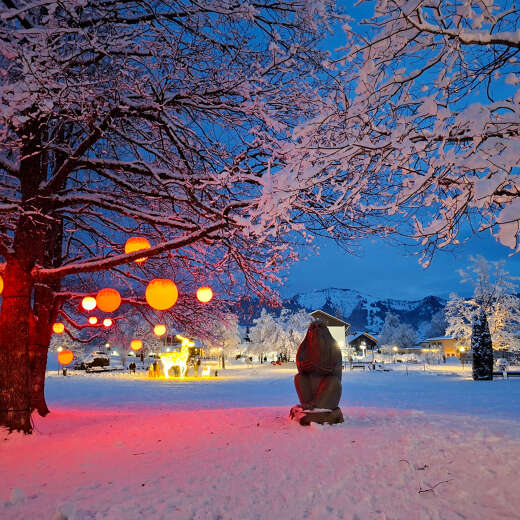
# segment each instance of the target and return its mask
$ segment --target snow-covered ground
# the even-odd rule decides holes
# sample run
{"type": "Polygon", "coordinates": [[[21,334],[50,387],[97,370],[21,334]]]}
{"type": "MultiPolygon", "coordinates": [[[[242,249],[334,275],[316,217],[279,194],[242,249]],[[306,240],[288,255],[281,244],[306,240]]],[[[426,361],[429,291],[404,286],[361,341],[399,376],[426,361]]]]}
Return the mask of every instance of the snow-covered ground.
{"type": "Polygon", "coordinates": [[[59,376],[51,372],[47,381],[47,396],[52,412],[46,419],[35,418],[36,430],[34,436],[3,435],[0,444],[0,519],[234,519],[439,519],[519,519],[520,429],[520,379],[472,383],[468,367],[463,373],[459,365],[415,366],[407,374],[401,366],[390,372],[344,372],[342,407],[346,420],[342,425],[301,427],[287,418],[289,407],[297,402],[292,382],[294,366],[254,366],[234,365],[213,379],[176,381],[153,380],[123,373],[59,376]]]}

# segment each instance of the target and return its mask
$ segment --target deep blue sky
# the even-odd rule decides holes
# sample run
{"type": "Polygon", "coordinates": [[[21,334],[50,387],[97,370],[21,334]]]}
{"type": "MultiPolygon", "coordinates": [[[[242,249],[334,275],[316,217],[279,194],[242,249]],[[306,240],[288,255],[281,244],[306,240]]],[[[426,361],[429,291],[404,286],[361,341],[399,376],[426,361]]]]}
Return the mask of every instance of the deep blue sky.
{"type": "Polygon", "coordinates": [[[320,255],[301,261],[290,268],[287,281],[282,291],[283,296],[290,296],[296,293],[331,287],[355,289],[363,293],[376,296],[408,299],[419,298],[429,295],[448,296],[451,291],[466,296],[472,295],[472,287],[467,283],[461,284],[457,270],[469,266],[469,255],[480,254],[491,261],[506,259],[506,270],[515,275],[520,277],[520,255],[510,256],[511,250],[501,245],[487,231],[470,238],[467,243],[453,248],[450,252],[440,251],[436,254],[430,267],[425,270],[419,263],[417,257],[410,256],[410,252],[403,248],[388,245],[382,240],[365,240],[362,244],[363,249],[358,256],[349,255],[331,242],[323,241],[320,255]]]}

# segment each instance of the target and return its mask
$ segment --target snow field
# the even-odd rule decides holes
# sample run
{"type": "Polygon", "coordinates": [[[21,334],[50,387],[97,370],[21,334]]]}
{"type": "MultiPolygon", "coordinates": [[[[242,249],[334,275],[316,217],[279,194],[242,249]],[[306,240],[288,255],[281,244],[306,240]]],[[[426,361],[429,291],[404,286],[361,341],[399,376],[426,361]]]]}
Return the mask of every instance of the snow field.
{"type": "Polygon", "coordinates": [[[0,442],[0,519],[86,520],[115,519],[310,519],[393,520],[511,519],[520,517],[520,498],[517,487],[520,464],[519,403],[520,381],[496,381],[490,384],[472,383],[461,374],[434,374],[418,370],[407,377],[402,373],[345,373],[342,408],[347,421],[342,425],[301,427],[287,418],[289,406],[296,402],[291,368],[262,366],[251,369],[235,367],[225,371],[227,378],[210,381],[148,381],[123,374],[48,377],[48,397],[52,412],[46,419],[36,418],[36,432],[31,438],[13,434],[0,442]]]}

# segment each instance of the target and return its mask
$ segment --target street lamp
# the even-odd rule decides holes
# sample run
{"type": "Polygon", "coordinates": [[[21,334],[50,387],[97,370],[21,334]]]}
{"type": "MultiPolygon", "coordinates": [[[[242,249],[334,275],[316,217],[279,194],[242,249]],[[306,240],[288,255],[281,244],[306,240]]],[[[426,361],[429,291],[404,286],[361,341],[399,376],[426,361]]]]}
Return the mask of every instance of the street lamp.
{"type": "Polygon", "coordinates": [[[460,353],[460,358],[462,366],[463,371],[464,370],[465,362],[465,347],[460,347],[459,351],[460,353]]]}
{"type": "Polygon", "coordinates": [[[393,346],[392,348],[393,352],[393,360],[394,364],[396,360],[396,356],[398,349],[398,347],[397,346],[393,346]]]}

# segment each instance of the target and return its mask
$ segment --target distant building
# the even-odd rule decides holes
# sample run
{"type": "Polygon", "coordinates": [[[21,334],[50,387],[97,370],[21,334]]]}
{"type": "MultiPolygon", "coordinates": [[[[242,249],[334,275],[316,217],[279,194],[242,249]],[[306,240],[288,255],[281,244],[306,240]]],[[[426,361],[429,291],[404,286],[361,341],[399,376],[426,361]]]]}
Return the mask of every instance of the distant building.
{"type": "Polygon", "coordinates": [[[420,342],[423,352],[438,352],[445,355],[447,357],[460,357],[460,350],[462,346],[456,338],[452,337],[448,337],[440,337],[428,338],[420,342]]]}
{"type": "Polygon", "coordinates": [[[378,341],[376,337],[369,334],[365,332],[362,332],[347,336],[347,342],[350,347],[356,350],[356,352],[361,352],[369,350],[373,351],[377,349],[378,341]]]}
{"type": "Polygon", "coordinates": [[[315,310],[309,314],[317,320],[325,324],[332,336],[336,341],[342,352],[344,357],[346,353],[346,336],[348,336],[350,332],[350,324],[321,310],[315,310]]]}

